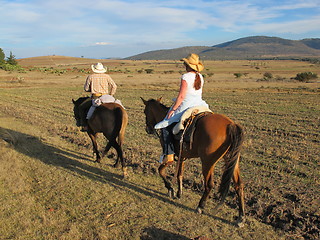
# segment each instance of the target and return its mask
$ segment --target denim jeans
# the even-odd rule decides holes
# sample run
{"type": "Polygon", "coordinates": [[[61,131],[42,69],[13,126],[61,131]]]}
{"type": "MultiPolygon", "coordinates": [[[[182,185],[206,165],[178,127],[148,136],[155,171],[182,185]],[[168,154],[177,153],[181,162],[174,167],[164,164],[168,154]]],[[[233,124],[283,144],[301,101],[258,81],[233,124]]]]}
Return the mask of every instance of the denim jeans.
{"type": "Polygon", "coordinates": [[[163,147],[163,154],[166,155],[174,154],[174,143],[173,145],[174,138],[172,130],[176,123],[174,123],[166,127],[161,129],[164,142],[163,147]]]}

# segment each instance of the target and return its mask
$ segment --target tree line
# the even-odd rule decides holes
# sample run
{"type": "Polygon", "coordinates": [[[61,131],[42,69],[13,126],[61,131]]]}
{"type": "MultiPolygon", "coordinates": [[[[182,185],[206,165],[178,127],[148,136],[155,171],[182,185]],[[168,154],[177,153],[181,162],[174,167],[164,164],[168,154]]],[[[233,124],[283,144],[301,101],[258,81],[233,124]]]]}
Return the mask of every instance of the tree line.
{"type": "Polygon", "coordinates": [[[3,50],[0,47],[0,66],[3,66],[5,64],[16,65],[18,64],[15,57],[10,50],[10,55],[6,58],[3,50]]]}

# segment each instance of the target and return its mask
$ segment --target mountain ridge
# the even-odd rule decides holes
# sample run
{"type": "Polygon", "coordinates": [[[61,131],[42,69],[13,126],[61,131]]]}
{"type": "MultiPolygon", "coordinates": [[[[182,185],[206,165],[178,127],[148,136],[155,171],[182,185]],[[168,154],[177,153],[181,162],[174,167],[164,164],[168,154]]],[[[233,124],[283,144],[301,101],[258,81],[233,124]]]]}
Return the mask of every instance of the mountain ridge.
{"type": "Polygon", "coordinates": [[[305,58],[309,57],[316,58],[320,58],[320,38],[310,38],[299,40],[293,40],[276,37],[260,36],[250,36],[211,46],[188,46],[176,48],[150,51],[125,58],[123,59],[134,60],[175,60],[180,59],[191,53],[196,53],[204,60],[229,60],[264,59],[276,59],[305,58]]]}

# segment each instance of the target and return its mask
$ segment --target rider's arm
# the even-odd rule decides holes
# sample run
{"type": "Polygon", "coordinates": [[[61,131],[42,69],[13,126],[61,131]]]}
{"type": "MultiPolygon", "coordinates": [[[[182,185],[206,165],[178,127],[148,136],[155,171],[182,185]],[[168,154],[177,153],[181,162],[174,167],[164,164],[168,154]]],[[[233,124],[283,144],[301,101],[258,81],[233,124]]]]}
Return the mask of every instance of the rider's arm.
{"type": "Polygon", "coordinates": [[[117,85],[116,84],[110,76],[107,77],[109,78],[108,81],[110,89],[110,95],[112,95],[112,96],[116,93],[117,85]]]}
{"type": "Polygon", "coordinates": [[[172,115],[174,111],[178,108],[184,99],[186,95],[187,87],[187,83],[186,81],[182,79],[181,82],[180,86],[180,90],[177,98],[176,99],[175,103],[171,109],[168,113],[168,114],[167,118],[169,119],[172,115]]]}
{"type": "Polygon", "coordinates": [[[91,80],[90,76],[88,76],[84,85],[84,90],[87,92],[91,92],[91,80]]]}

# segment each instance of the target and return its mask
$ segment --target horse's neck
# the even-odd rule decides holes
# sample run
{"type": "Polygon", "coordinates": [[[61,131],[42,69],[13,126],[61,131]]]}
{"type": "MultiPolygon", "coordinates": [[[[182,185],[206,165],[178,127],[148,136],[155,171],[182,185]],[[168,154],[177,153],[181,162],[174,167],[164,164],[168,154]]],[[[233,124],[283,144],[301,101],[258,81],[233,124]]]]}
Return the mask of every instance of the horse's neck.
{"type": "Polygon", "coordinates": [[[165,117],[167,113],[168,109],[163,108],[161,105],[157,105],[154,109],[153,113],[155,117],[155,120],[158,122],[162,121],[165,117]]]}

